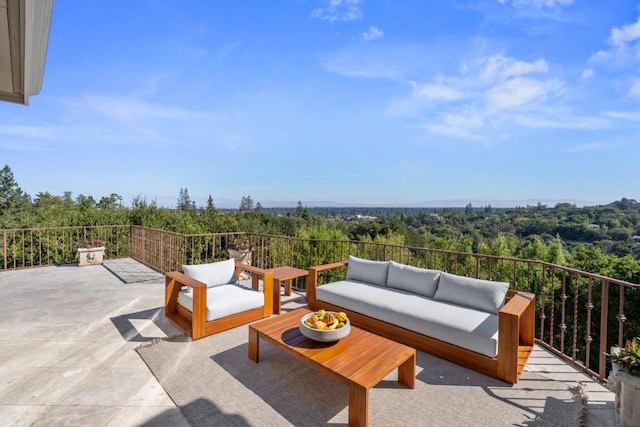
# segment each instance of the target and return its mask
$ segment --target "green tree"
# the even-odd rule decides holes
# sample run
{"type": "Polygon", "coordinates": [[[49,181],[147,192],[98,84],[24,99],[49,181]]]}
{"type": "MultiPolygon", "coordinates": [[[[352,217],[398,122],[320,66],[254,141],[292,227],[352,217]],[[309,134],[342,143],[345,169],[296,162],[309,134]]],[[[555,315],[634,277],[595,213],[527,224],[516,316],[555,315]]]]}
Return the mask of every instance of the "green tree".
{"type": "Polygon", "coordinates": [[[102,197],[98,203],[98,208],[103,209],[113,209],[122,207],[122,197],[116,193],[112,193],[107,197],[102,197]]]}
{"type": "Polygon", "coordinates": [[[254,203],[251,197],[252,196],[243,196],[241,200],[241,202],[239,208],[240,211],[252,211],[254,208],[254,203]]]}
{"type": "Polygon", "coordinates": [[[537,235],[534,235],[529,237],[528,243],[524,249],[523,254],[523,258],[535,260],[540,260],[544,261],[548,259],[548,250],[547,246],[544,242],[541,237],[537,235]]]}
{"type": "Polygon", "coordinates": [[[557,234],[556,237],[549,243],[548,248],[546,261],[558,265],[566,265],[567,261],[565,253],[566,252],[562,241],[557,234]]]}
{"type": "Polygon", "coordinates": [[[192,202],[187,188],[180,188],[179,196],[177,202],[177,209],[184,211],[188,211],[193,210],[194,206],[193,207],[194,203],[192,202]]]}
{"type": "Polygon", "coordinates": [[[19,227],[23,223],[31,205],[30,197],[22,190],[16,181],[12,172],[9,166],[5,165],[0,171],[0,227],[6,228],[19,227]]]}
{"type": "Polygon", "coordinates": [[[209,194],[207,201],[206,210],[207,212],[215,210],[215,208],[212,196],[210,195],[209,194]]]}
{"type": "Polygon", "coordinates": [[[469,218],[473,216],[474,212],[473,207],[471,203],[468,203],[465,208],[465,215],[469,218]]]}

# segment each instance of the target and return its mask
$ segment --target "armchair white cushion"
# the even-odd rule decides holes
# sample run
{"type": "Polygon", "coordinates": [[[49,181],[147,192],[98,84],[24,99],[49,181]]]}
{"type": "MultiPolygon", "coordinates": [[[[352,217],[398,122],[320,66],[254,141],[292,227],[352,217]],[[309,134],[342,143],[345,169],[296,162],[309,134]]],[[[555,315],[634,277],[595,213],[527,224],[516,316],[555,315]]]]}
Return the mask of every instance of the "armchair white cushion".
{"type": "Polygon", "coordinates": [[[228,260],[204,264],[190,265],[183,265],[182,267],[184,274],[205,284],[210,288],[211,287],[237,283],[237,278],[235,274],[235,259],[230,259],[228,260]]]}
{"type": "MultiPolygon", "coordinates": [[[[206,320],[211,321],[242,312],[264,306],[264,298],[263,294],[250,288],[239,285],[230,284],[226,285],[215,286],[207,289],[206,296],[206,320]]],[[[179,304],[188,310],[193,311],[193,293],[180,292],[177,300],[179,304]]]]}

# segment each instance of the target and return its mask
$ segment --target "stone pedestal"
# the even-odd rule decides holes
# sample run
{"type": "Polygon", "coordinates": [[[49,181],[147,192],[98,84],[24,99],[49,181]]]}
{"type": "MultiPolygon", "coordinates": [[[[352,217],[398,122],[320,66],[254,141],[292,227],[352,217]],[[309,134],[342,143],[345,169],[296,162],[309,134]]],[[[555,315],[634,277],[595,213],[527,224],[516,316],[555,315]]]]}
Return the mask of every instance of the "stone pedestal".
{"type": "MultiPolygon", "coordinates": [[[[248,265],[252,265],[252,249],[243,250],[228,248],[229,257],[235,259],[236,262],[248,265]]],[[[240,280],[246,280],[251,278],[250,274],[246,272],[240,272],[240,280]]]]}
{"type": "Polygon", "coordinates": [[[630,375],[626,372],[622,371],[618,371],[609,375],[607,382],[607,387],[615,393],[616,415],[616,426],[623,427],[635,427],[640,426],[640,377],[630,375]]]}
{"type": "Polygon", "coordinates": [[[78,248],[77,252],[78,254],[78,263],[80,267],[84,266],[95,265],[101,265],[103,262],[105,247],[87,248],[78,248]]]}

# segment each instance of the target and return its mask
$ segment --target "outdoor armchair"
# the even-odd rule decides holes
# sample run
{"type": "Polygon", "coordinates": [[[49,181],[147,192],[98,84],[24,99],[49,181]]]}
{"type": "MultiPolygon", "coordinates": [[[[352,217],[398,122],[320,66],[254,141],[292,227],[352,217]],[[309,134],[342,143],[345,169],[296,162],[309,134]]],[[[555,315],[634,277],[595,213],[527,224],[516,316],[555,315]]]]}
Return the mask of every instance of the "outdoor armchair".
{"type": "Polygon", "coordinates": [[[268,317],[273,313],[273,273],[260,268],[238,263],[233,258],[225,261],[195,265],[183,265],[183,271],[166,272],[165,297],[165,315],[194,340],[242,325],[257,320],[268,317]],[[263,279],[263,291],[239,285],[239,272],[244,270],[263,279]]]}

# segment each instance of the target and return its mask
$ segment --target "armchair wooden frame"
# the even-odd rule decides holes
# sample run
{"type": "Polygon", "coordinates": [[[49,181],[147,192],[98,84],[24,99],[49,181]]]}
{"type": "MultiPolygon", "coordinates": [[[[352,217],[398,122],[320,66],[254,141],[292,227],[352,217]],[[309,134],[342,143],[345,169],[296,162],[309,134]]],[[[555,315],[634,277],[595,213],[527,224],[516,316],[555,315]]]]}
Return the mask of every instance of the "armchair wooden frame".
{"type": "MultiPolygon", "coordinates": [[[[237,278],[242,270],[250,272],[252,276],[262,278],[263,282],[264,306],[211,321],[206,321],[207,299],[207,286],[203,283],[190,277],[179,271],[170,272],[166,273],[165,292],[165,315],[169,319],[194,340],[220,332],[270,316],[273,312],[273,275],[270,271],[236,262],[235,267],[235,274],[237,278]],[[193,313],[177,303],[179,292],[184,286],[192,288],[193,296],[193,313]]],[[[257,278],[255,282],[257,289],[257,278]]]]}
{"type": "Polygon", "coordinates": [[[319,272],[348,266],[346,262],[338,262],[310,268],[307,278],[307,302],[312,311],[321,309],[346,312],[353,324],[385,337],[405,344],[415,348],[512,384],[517,382],[532,350],[534,339],[535,315],[535,295],[528,292],[508,291],[507,300],[499,313],[498,355],[493,358],[393,325],[316,299],[319,272]]]}

